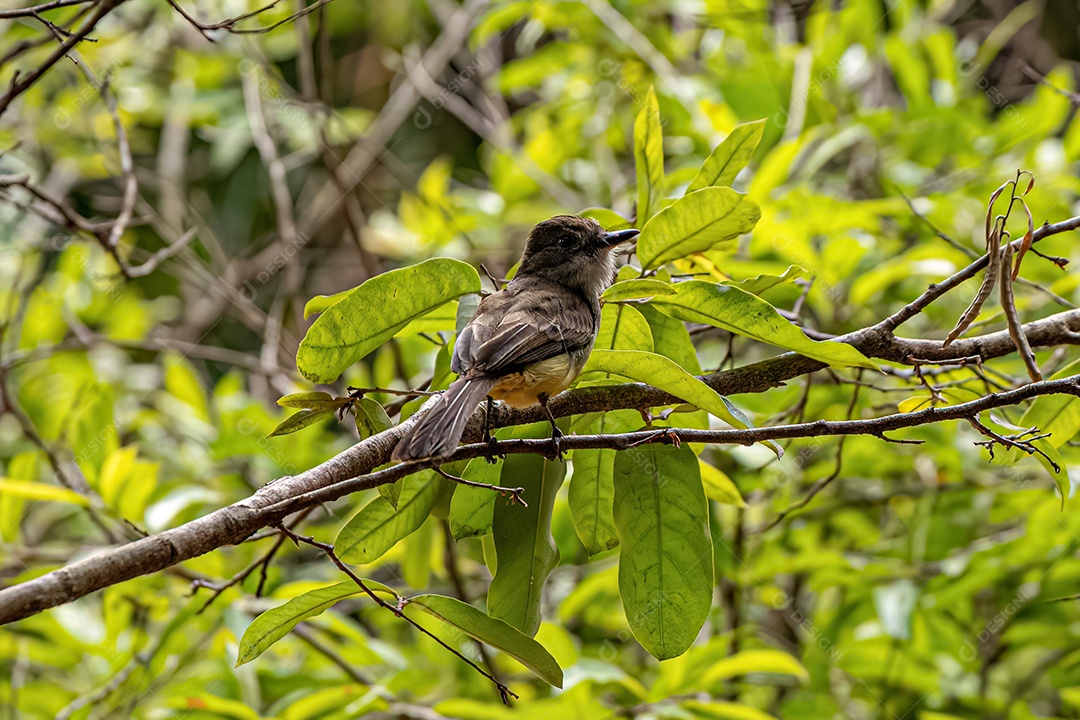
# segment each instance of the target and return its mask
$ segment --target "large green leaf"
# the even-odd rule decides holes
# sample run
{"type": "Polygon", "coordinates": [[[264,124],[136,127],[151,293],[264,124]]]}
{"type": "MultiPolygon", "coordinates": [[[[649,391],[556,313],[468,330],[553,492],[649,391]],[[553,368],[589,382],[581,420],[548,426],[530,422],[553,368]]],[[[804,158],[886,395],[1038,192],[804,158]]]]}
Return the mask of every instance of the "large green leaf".
{"type": "MultiPolygon", "coordinates": [[[[612,511],[614,495],[614,467],[616,451],[608,449],[579,449],[572,452],[573,469],[568,492],[568,502],[573,523],[578,536],[589,554],[594,555],[616,547],[618,542],[612,511]]],[[[642,424],[641,416],[634,410],[602,413],[593,424],[579,431],[583,433],[624,433],[640,428],[642,424]]]]}
{"type": "Polygon", "coordinates": [[[601,299],[607,302],[634,300],[653,297],[657,295],[667,295],[674,294],[675,290],[671,283],[649,278],[635,278],[617,282],[606,289],[601,296],[601,299]]]}
{"type": "Polygon", "coordinates": [[[688,373],[672,360],[656,353],[628,350],[593,350],[582,373],[601,372],[614,374],[651,385],[709,412],[736,428],[745,428],[751,426],[745,416],[729,401],[700,380],[688,373]]]}
{"type": "Polygon", "coordinates": [[[366,281],[346,296],[330,305],[310,327],[300,345],[297,355],[297,367],[308,380],[320,383],[333,382],[347,368],[381,345],[413,320],[464,294],[480,292],[480,278],[469,264],[446,258],[435,258],[416,265],[387,272],[366,281]]]}
{"type": "Polygon", "coordinates": [[[687,188],[687,194],[710,186],[730,186],[738,174],[749,162],[762,137],[766,121],[763,119],[736,126],[728,136],[709,156],[687,188]]]}
{"type": "Polygon", "coordinates": [[[684,322],[660,312],[646,303],[637,307],[649,324],[653,337],[655,351],[673,360],[692,375],[700,375],[702,371],[695,347],[684,322]]]}
{"type": "Polygon", "coordinates": [[[659,108],[654,88],[650,87],[649,91],[636,118],[634,128],[634,153],[638,193],[637,222],[638,228],[646,223],[656,212],[663,196],[665,183],[663,147],[659,108]]]}
{"type": "MultiPolygon", "coordinates": [[[[451,502],[448,520],[452,536],[456,539],[485,535],[491,532],[492,527],[494,506],[500,494],[484,488],[459,485],[455,488],[451,502]]],[[[492,464],[482,457],[471,459],[462,474],[462,478],[475,482],[498,486],[502,470],[502,464],[492,464]]]]}
{"type": "Polygon", "coordinates": [[[438,618],[458,628],[475,639],[500,650],[513,657],[546,682],[557,687],[562,687],[563,673],[555,659],[535,640],[502,620],[490,616],[473,606],[451,597],[434,594],[423,594],[409,598],[408,606],[416,605],[438,618]]]}
{"type": "Polygon", "coordinates": [[[637,253],[643,268],[651,269],[694,253],[704,251],[723,241],[733,239],[752,230],[760,218],[760,209],[753,201],[729,188],[709,187],[688,194],[663,209],[644,225],[637,243],[637,253]]]}
{"type": "Polygon", "coordinates": [[[715,326],[737,334],[781,347],[821,361],[833,366],[877,369],[873,362],[852,346],[834,341],[817,342],[810,339],[800,330],[780,315],[772,305],[760,298],[738,288],[701,281],[689,281],[676,285],[677,293],[669,296],[655,297],[649,304],[676,319],[715,326]]]}
{"type": "MultiPolygon", "coordinates": [[[[536,634],[541,622],[540,605],[542,589],[548,575],[557,563],[559,555],[550,528],[555,496],[565,476],[566,464],[562,461],[549,461],[538,455],[510,455],[503,463],[501,484],[512,487],[523,487],[527,507],[508,503],[495,503],[493,510],[493,536],[497,559],[497,569],[488,589],[488,612],[531,636],[536,634]]],[[[546,422],[515,428],[513,438],[542,438],[550,436],[550,425],[546,422]]]]}
{"type": "Polygon", "coordinates": [[[350,519],[340,531],[335,541],[335,550],[341,559],[350,563],[369,563],[379,558],[400,540],[418,529],[431,512],[441,484],[444,480],[432,471],[424,471],[406,478],[403,482],[396,508],[385,498],[381,496],[372,500],[350,519]]]}
{"type": "Polygon", "coordinates": [[[806,276],[808,272],[802,267],[791,265],[780,275],[761,274],[755,277],[741,280],[732,280],[724,281],[720,284],[737,287],[754,295],[760,295],[764,292],[778,285],[784,284],[806,276]]]}
{"type": "MultiPolygon", "coordinates": [[[[357,584],[350,580],[307,592],[292,599],[282,605],[263,612],[246,629],[241,639],[238,654],[237,666],[244,664],[256,658],[272,645],[286,635],[300,622],[321,613],[339,601],[363,593],[357,584]]],[[[392,597],[397,595],[386,586],[371,580],[366,580],[365,584],[374,591],[386,594],[392,597]]]]}
{"type": "Polygon", "coordinates": [[[701,483],[696,456],[690,448],[648,444],[617,453],[615,464],[614,518],[620,543],[619,588],[629,626],[641,645],[655,657],[662,660],[678,656],[691,646],[708,616],[712,601],[713,573],[712,545],[708,524],[708,507],[701,483]]]}
{"type": "Polygon", "coordinates": [[[600,349],[636,350],[652,351],[653,347],[653,339],[649,325],[638,309],[630,305],[614,304],[605,304],[601,311],[601,324],[593,347],[600,349]]]}
{"type": "Polygon", "coordinates": [[[320,410],[313,410],[303,409],[289,416],[275,427],[266,437],[272,437],[281,436],[293,433],[308,427],[334,415],[336,411],[332,409],[320,410]]]}

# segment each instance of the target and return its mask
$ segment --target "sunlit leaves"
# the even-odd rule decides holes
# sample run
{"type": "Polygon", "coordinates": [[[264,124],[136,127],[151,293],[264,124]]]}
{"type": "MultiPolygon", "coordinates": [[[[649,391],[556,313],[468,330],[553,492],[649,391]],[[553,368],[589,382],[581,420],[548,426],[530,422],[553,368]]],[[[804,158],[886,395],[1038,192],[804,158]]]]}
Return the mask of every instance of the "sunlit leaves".
{"type": "Polygon", "coordinates": [[[69,489],[43,483],[0,477],[0,494],[6,497],[17,497],[30,500],[70,503],[86,507],[90,505],[88,498],[69,489]]]}
{"type": "Polygon", "coordinates": [[[297,355],[297,366],[304,376],[314,382],[333,382],[348,367],[378,347],[413,320],[460,296],[480,291],[480,277],[470,265],[447,258],[436,258],[416,265],[387,272],[370,279],[327,308],[311,326],[300,345],[297,355]]]}
{"type": "Polygon", "coordinates": [[[620,350],[594,350],[582,372],[605,372],[625,377],[652,385],[713,414],[736,428],[746,428],[748,424],[744,416],[728,401],[699,379],[689,374],[673,361],[659,354],[642,351],[620,350]]]}
{"type": "MultiPolygon", "coordinates": [[[[353,581],[349,580],[302,594],[282,605],[262,613],[246,629],[240,643],[237,662],[238,666],[251,661],[266,651],[269,647],[289,633],[297,624],[306,619],[319,614],[343,599],[361,594],[362,590],[353,581]]],[[[392,595],[392,591],[373,581],[366,581],[373,590],[377,588],[392,595]]]]}
{"type": "Polygon", "coordinates": [[[706,497],[719,503],[745,507],[746,503],[737,487],[727,474],[715,467],[701,460],[699,467],[703,486],[706,497]]]}
{"type": "Polygon", "coordinates": [[[745,650],[714,663],[704,674],[701,681],[703,688],[715,688],[723,680],[752,673],[766,673],[790,675],[802,681],[809,681],[809,674],[799,661],[789,654],[777,650],[767,649],[745,650]]]}
{"type": "Polygon", "coordinates": [[[616,454],[614,470],[615,485],[614,518],[620,543],[619,588],[627,618],[634,635],[645,649],[660,660],[678,656],[690,647],[704,623],[712,604],[713,573],[712,546],[708,524],[708,509],[699,474],[697,457],[687,445],[680,448],[654,444],[647,444],[616,454]]]}
{"type": "Polygon", "coordinates": [[[643,268],[651,269],[693,253],[705,251],[724,241],[733,239],[752,230],[760,218],[760,207],[746,196],[724,187],[709,187],[687,194],[662,210],[643,227],[637,245],[637,253],[643,268]]]}
{"type": "MultiPolygon", "coordinates": [[[[517,660],[545,681],[558,687],[562,686],[562,670],[554,659],[539,643],[502,621],[491,617],[474,607],[454,598],[435,594],[424,594],[402,599],[388,587],[373,580],[365,580],[365,585],[373,592],[396,605],[400,602],[417,607],[474,638],[506,653],[517,660]]],[[[237,666],[252,661],[285,636],[299,623],[320,614],[340,601],[355,597],[367,598],[366,594],[360,586],[351,580],[307,592],[261,614],[249,625],[240,641],[237,666]]]]}
{"type": "Polygon", "coordinates": [[[674,294],[675,290],[670,283],[647,278],[639,278],[616,282],[605,290],[600,298],[605,301],[610,302],[632,300],[652,297],[658,295],[667,295],[674,294]]]}
{"type": "Polygon", "coordinates": [[[336,553],[347,562],[360,564],[372,562],[380,557],[400,540],[418,529],[430,513],[436,499],[440,484],[446,481],[431,471],[425,471],[405,478],[396,507],[382,497],[375,498],[362,508],[340,531],[334,545],[336,553]]]}
{"type": "Polygon", "coordinates": [[[423,594],[408,598],[408,605],[420,607],[430,614],[459,629],[477,640],[503,651],[520,662],[546,682],[557,687],[562,687],[563,673],[555,659],[535,640],[502,620],[488,616],[477,608],[454,598],[435,594],[423,594]]]}
{"type": "Polygon", "coordinates": [[[659,107],[654,89],[650,88],[635,121],[634,128],[634,156],[638,186],[637,225],[640,229],[659,210],[659,203],[664,193],[664,164],[662,131],[659,107]]]}
{"type": "Polygon", "coordinates": [[[834,366],[877,369],[873,363],[852,346],[837,342],[819,342],[810,340],[801,331],[780,315],[772,305],[758,297],[735,287],[718,285],[702,281],[688,281],[677,285],[677,294],[657,297],[651,301],[652,306],[678,319],[710,325],[757,340],[791,350],[834,366]]]}
{"type": "Polygon", "coordinates": [[[730,186],[738,174],[748,163],[762,136],[766,121],[758,120],[737,126],[706,160],[699,171],[687,188],[687,193],[711,186],[730,186]]]}

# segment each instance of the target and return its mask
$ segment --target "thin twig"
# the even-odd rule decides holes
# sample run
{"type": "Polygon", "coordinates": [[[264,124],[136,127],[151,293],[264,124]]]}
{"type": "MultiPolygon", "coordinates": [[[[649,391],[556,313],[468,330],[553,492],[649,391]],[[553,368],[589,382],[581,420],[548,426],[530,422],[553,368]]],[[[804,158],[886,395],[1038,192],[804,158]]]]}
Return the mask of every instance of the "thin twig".
{"type": "Polygon", "coordinates": [[[518,504],[527,508],[527,504],[523,497],[524,487],[519,487],[513,488],[472,481],[448,473],[439,466],[434,466],[432,469],[437,473],[445,478],[465,486],[487,489],[499,493],[504,497],[510,496],[511,504],[518,504]]]}
{"type": "Polygon", "coordinates": [[[409,599],[399,597],[397,605],[392,605],[380,597],[338,557],[332,545],[318,541],[313,538],[298,535],[281,525],[278,529],[298,546],[303,543],[319,549],[371,599],[380,607],[403,619],[423,634],[429,637],[492,682],[496,687],[504,704],[510,705],[510,697],[517,699],[518,695],[512,691],[504,684],[467,657],[411,618],[404,614],[403,610],[409,599]]]}

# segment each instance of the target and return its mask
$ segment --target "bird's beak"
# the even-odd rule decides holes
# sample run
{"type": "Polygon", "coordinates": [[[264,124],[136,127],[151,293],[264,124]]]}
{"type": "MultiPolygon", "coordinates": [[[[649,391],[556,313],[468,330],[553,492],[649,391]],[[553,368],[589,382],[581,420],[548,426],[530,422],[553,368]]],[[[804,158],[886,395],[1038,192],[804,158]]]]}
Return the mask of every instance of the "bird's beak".
{"type": "Polygon", "coordinates": [[[604,237],[604,246],[610,248],[632,239],[639,235],[639,229],[627,229],[623,230],[606,233],[604,237]]]}

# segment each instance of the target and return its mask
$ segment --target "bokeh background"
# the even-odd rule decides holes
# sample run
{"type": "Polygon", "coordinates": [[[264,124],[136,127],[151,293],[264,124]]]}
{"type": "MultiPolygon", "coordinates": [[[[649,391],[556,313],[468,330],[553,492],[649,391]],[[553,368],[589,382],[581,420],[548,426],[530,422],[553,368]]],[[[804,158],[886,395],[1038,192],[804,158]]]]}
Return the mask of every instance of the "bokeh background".
{"type": "MultiPolygon", "coordinates": [[[[242,498],[273,478],[306,470],[356,441],[356,427],[331,420],[289,436],[266,438],[287,413],[273,404],[280,395],[309,388],[294,369],[306,300],[350,288],[381,272],[436,255],[467,259],[501,278],[518,258],[529,226],[551,215],[599,206],[634,215],[632,124],[651,85],[659,97],[670,187],[688,182],[713,147],[740,122],[768,119],[753,165],[735,183],[763,207],[755,233],[715,259],[720,272],[738,278],[804,267],[804,281],[779,285],[767,297],[813,331],[841,334],[881,319],[982,252],[984,208],[991,191],[1024,167],[1037,178],[1029,202],[1036,225],[1077,215],[1080,122],[1075,122],[1080,9],[1075,2],[991,0],[682,1],[286,0],[270,6],[238,0],[125,0],[0,117],[0,584],[17,583],[126,539],[178,525],[242,498]],[[102,242],[125,213],[116,253],[132,271],[126,278],[102,242]]],[[[921,447],[886,445],[870,437],[796,442],[779,462],[761,448],[710,449],[707,457],[740,488],[747,506],[712,503],[718,584],[712,616],[698,644],[684,657],[658,664],[634,642],[621,612],[614,557],[587,558],[560,499],[553,524],[562,559],[545,590],[545,622],[538,637],[568,671],[565,691],[554,691],[499,654],[484,658],[462,637],[462,651],[497,668],[524,699],[507,710],[486,681],[390,616],[356,600],[315,618],[254,663],[234,668],[238,638],[256,613],[339,576],[319,554],[282,543],[270,563],[205,602],[278,540],[268,534],[0,629],[0,717],[15,718],[495,718],[1080,718],[1080,613],[1076,601],[1046,602],[1080,593],[1080,521],[1037,461],[992,465],[970,429],[948,425],[920,429],[921,447]],[[771,528],[769,523],[824,478],[829,487],[771,528]]],[[[880,414],[921,393],[918,378],[898,369],[881,379],[825,372],[737,402],[763,423],[880,414]]],[[[435,517],[364,573],[409,591],[432,589],[481,602],[490,577],[479,538],[449,542],[444,520],[435,517]]],[[[30,16],[0,18],[0,82],[36,68],[92,5],[77,3],[30,16]]],[[[418,387],[430,378],[439,336],[399,336],[347,373],[339,386],[418,387]]],[[[1028,260],[1017,302],[1025,322],[1075,305],[1079,275],[1028,260]]],[[[775,351],[717,330],[692,329],[703,370],[760,359],[775,351]]],[[[970,296],[938,303],[904,329],[913,337],[943,337],[970,296]]],[[[358,495],[308,514],[301,528],[326,540],[366,498],[358,495]]],[[[1025,376],[1019,361],[1002,359],[983,371],[938,378],[990,388],[1025,376]]],[[[1075,237],[1062,234],[1039,246],[1052,255],[1076,258],[1075,237]]],[[[1051,370],[1074,359],[1063,350],[1039,354],[1051,370]]],[[[975,330],[1004,328],[1001,314],[987,311],[975,330]]],[[[1080,456],[1066,444],[1065,494],[1080,456]]]]}

